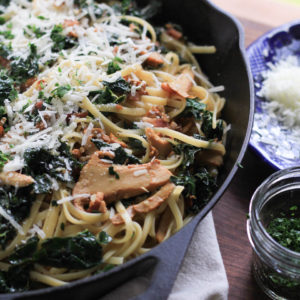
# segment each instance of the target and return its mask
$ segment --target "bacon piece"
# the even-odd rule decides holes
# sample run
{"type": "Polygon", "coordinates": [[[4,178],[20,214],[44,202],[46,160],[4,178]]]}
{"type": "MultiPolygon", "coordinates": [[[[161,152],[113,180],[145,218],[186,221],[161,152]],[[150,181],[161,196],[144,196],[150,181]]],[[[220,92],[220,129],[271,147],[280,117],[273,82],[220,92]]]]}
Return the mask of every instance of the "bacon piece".
{"type": "Polygon", "coordinates": [[[179,31],[174,28],[172,24],[166,24],[167,31],[166,29],[167,34],[174,38],[174,39],[178,40],[182,38],[183,34],[179,31]]]}
{"type": "Polygon", "coordinates": [[[150,128],[146,128],[145,131],[147,137],[148,143],[149,141],[151,145],[156,148],[161,156],[166,156],[172,151],[172,147],[170,143],[166,140],[162,139],[154,130],[150,128]]]}
{"type": "Polygon", "coordinates": [[[182,71],[182,72],[173,82],[169,83],[168,84],[172,91],[176,93],[180,96],[185,98],[189,97],[189,94],[188,93],[191,88],[193,85],[192,79],[194,78],[194,75],[192,71],[188,68],[187,68],[182,71]]]}
{"type": "MultiPolygon", "coordinates": [[[[136,214],[137,213],[147,213],[154,210],[160,206],[164,201],[166,201],[172,192],[175,186],[173,183],[168,182],[168,183],[161,187],[158,191],[148,198],[138,204],[132,205],[127,208],[127,212],[128,212],[131,218],[133,218],[136,214]]],[[[121,215],[117,213],[111,220],[114,225],[119,225],[124,223],[124,221],[121,215]]]]}
{"type": "Polygon", "coordinates": [[[80,21],[75,20],[71,20],[65,19],[63,23],[63,27],[66,28],[66,27],[70,27],[81,24],[78,22],[80,21]]]}
{"type": "Polygon", "coordinates": [[[197,154],[197,162],[199,162],[199,164],[206,165],[210,165],[216,167],[220,167],[223,163],[223,156],[219,153],[215,151],[209,150],[203,150],[197,154]]]}
{"type": "MultiPolygon", "coordinates": [[[[88,212],[98,211],[102,213],[105,213],[107,210],[106,204],[104,200],[104,194],[101,192],[97,192],[97,193],[91,196],[90,198],[89,207],[87,211],[88,212]]],[[[76,198],[74,202],[76,203],[76,198]]]]}
{"type": "Polygon", "coordinates": [[[33,183],[34,183],[34,179],[30,176],[29,176],[13,171],[9,172],[4,172],[0,173],[0,184],[9,185],[16,187],[25,187],[33,183]]]}
{"type": "Polygon", "coordinates": [[[21,92],[23,92],[29,88],[37,79],[36,77],[33,77],[28,79],[23,83],[21,84],[20,88],[21,92]]]}
{"type": "Polygon", "coordinates": [[[0,137],[3,137],[5,133],[5,131],[2,125],[0,125],[0,137]]]}
{"type": "Polygon", "coordinates": [[[157,52],[152,52],[148,57],[146,60],[147,65],[151,66],[152,67],[157,67],[163,64],[164,62],[164,61],[161,55],[157,52]]]}
{"type": "Polygon", "coordinates": [[[161,165],[158,159],[146,164],[136,165],[113,165],[105,163],[99,159],[98,154],[94,153],[89,161],[87,165],[85,165],[81,171],[79,180],[76,184],[73,190],[73,195],[81,194],[83,193],[94,194],[98,192],[103,192],[105,202],[108,204],[120,200],[140,195],[145,193],[145,189],[149,191],[153,191],[168,182],[172,174],[168,169],[161,165]],[[109,167],[113,167],[113,169],[119,176],[119,180],[110,174],[109,167]]]}

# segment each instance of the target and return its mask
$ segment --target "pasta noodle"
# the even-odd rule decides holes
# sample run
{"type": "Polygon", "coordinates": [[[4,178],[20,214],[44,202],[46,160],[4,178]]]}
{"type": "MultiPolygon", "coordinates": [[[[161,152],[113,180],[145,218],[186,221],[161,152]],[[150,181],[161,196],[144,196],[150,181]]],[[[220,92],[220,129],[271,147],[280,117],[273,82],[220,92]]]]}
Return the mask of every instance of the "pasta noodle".
{"type": "Polygon", "coordinates": [[[143,16],[134,3],[126,6],[127,1],[120,2],[78,1],[25,0],[7,2],[0,26],[0,135],[0,292],[4,293],[48,286],[57,286],[107,270],[146,252],[182,228],[210,199],[216,186],[216,177],[225,155],[225,121],[219,118],[226,101],[215,92],[224,89],[212,85],[205,76],[193,54],[212,54],[216,52],[215,46],[185,45],[181,30],[173,24],[168,24],[158,32],[143,16]],[[13,279],[16,268],[23,277],[17,284],[13,279]]]}

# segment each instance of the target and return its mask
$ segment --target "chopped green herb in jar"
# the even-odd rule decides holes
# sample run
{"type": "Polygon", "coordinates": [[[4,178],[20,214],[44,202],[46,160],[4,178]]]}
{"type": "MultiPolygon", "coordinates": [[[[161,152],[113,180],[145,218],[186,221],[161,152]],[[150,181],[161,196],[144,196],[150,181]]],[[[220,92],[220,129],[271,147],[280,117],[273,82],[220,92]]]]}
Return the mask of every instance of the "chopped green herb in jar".
{"type": "Polygon", "coordinates": [[[267,230],[271,237],[275,240],[281,245],[291,250],[296,252],[300,252],[300,217],[295,217],[294,211],[295,211],[299,208],[296,206],[292,206],[290,209],[291,212],[288,214],[282,214],[282,216],[274,218],[268,225],[267,230]]]}

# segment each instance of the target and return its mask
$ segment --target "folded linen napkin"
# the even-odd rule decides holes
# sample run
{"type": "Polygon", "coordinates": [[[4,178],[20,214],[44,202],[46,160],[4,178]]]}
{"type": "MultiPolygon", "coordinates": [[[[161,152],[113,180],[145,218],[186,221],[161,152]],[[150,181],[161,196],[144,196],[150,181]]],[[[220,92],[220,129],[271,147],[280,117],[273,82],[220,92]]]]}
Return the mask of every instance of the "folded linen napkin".
{"type": "Polygon", "coordinates": [[[228,289],[228,282],[218,243],[213,218],[210,212],[199,225],[196,230],[183,262],[168,300],[180,300],[184,299],[195,300],[223,300],[227,299],[228,289]]]}
{"type": "MultiPolygon", "coordinates": [[[[216,235],[212,213],[209,213],[199,225],[195,231],[194,235],[183,262],[168,300],[226,300],[228,291],[228,283],[218,243],[216,235]]],[[[133,295],[137,295],[145,289],[149,283],[149,278],[143,276],[130,281],[101,298],[101,300],[121,300],[130,299],[133,295]]]]}

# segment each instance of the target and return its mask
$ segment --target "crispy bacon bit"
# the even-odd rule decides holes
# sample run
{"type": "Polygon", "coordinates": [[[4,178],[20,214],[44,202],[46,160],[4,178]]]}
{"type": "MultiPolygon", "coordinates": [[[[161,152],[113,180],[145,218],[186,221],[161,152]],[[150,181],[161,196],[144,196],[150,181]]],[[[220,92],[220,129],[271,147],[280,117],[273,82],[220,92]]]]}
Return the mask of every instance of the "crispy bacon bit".
{"type": "Polygon", "coordinates": [[[73,156],[78,159],[81,157],[81,153],[80,149],[74,149],[71,151],[73,156]]]}
{"type": "Polygon", "coordinates": [[[66,28],[66,27],[70,27],[81,24],[78,22],[80,21],[75,20],[71,20],[65,19],[63,23],[63,27],[66,28]]]}
{"type": "Polygon", "coordinates": [[[105,201],[103,200],[104,198],[104,194],[101,192],[97,192],[97,193],[91,196],[90,199],[89,206],[87,212],[100,211],[98,212],[104,213],[108,210],[107,209],[105,201]]]}
{"type": "Polygon", "coordinates": [[[114,46],[113,50],[113,54],[116,55],[118,51],[119,47],[118,46],[114,46]]]}
{"type": "Polygon", "coordinates": [[[116,137],[114,134],[110,133],[110,137],[109,135],[110,140],[109,143],[116,143],[120,144],[123,148],[128,148],[127,144],[116,137]]]}
{"type": "Polygon", "coordinates": [[[23,83],[21,84],[20,88],[21,92],[23,92],[29,88],[37,79],[36,77],[33,77],[28,79],[23,83]]]}
{"type": "Polygon", "coordinates": [[[152,146],[158,150],[159,155],[165,157],[172,151],[172,147],[170,143],[168,141],[161,138],[158,133],[156,133],[153,129],[149,128],[146,128],[145,131],[147,138],[148,141],[151,145],[152,146]]]}
{"type": "Polygon", "coordinates": [[[164,61],[161,55],[157,52],[152,52],[148,57],[146,60],[146,62],[149,66],[153,67],[157,67],[163,64],[164,62],[164,61]]]}
{"type": "Polygon", "coordinates": [[[3,137],[5,133],[5,131],[2,125],[0,127],[0,137],[3,137]]]}
{"type": "Polygon", "coordinates": [[[161,84],[161,88],[167,92],[171,94],[173,93],[173,90],[172,90],[167,82],[164,82],[161,84]]]}
{"type": "Polygon", "coordinates": [[[136,90],[136,91],[135,95],[129,94],[127,98],[128,100],[135,101],[139,101],[142,95],[148,95],[148,92],[146,90],[146,83],[141,81],[131,80],[128,81],[133,85],[138,86],[140,87],[136,90]]]}
{"type": "Polygon", "coordinates": [[[89,114],[87,110],[86,112],[74,113],[75,116],[79,118],[83,118],[89,116],[87,115],[89,114]]]}
{"type": "Polygon", "coordinates": [[[45,124],[41,121],[39,122],[34,126],[37,128],[41,131],[45,129],[45,124]]]}
{"type": "Polygon", "coordinates": [[[209,150],[210,151],[204,150],[197,154],[197,163],[198,161],[200,165],[202,164],[201,162],[206,165],[210,165],[216,167],[220,167],[223,163],[223,156],[219,153],[215,151],[209,150]]]}
{"type": "Polygon", "coordinates": [[[172,37],[177,40],[181,39],[183,35],[182,34],[182,33],[174,28],[172,24],[166,24],[167,31],[166,29],[167,34],[171,36],[172,37]]]}
{"type": "Polygon", "coordinates": [[[24,187],[34,183],[34,179],[30,176],[29,176],[13,171],[9,172],[4,172],[0,173],[0,184],[9,185],[16,187],[24,187]]]}
{"type": "Polygon", "coordinates": [[[190,97],[188,93],[191,88],[193,85],[192,79],[194,78],[194,75],[192,71],[188,68],[187,68],[182,71],[182,72],[173,82],[169,83],[168,84],[171,90],[176,93],[180,96],[184,98],[190,97]]]}
{"type": "Polygon", "coordinates": [[[45,80],[39,80],[38,82],[37,80],[36,87],[40,92],[42,90],[46,82],[45,80]]]}
{"type": "Polygon", "coordinates": [[[10,64],[10,61],[1,56],[0,57],[0,66],[4,68],[9,68],[10,64]]]}
{"type": "Polygon", "coordinates": [[[38,101],[37,103],[36,101],[35,107],[37,110],[41,110],[43,106],[43,101],[38,101]]]}

